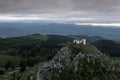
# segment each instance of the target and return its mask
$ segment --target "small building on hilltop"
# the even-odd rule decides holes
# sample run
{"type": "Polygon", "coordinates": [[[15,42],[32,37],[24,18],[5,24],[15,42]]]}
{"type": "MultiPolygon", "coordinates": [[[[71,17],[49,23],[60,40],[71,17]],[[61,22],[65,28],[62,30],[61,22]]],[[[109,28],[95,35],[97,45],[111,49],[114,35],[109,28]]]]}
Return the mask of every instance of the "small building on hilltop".
{"type": "Polygon", "coordinates": [[[86,39],[84,38],[77,38],[73,40],[73,43],[77,44],[81,44],[86,45],[86,39]]]}

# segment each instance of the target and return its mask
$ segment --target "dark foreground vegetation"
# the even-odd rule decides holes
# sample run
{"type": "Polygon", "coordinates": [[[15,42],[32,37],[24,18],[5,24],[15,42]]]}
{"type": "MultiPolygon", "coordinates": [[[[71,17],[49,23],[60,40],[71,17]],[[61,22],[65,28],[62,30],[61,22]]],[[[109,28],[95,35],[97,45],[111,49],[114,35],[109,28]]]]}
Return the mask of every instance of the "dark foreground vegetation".
{"type": "MultiPolygon", "coordinates": [[[[48,61],[52,59],[57,53],[61,48],[71,43],[76,36],[70,36],[52,35],[45,35],[35,34],[33,35],[29,35],[21,37],[7,38],[4,39],[0,38],[0,80],[4,80],[6,78],[2,78],[5,76],[6,77],[10,77],[10,78],[10,80],[15,80],[17,74],[18,75],[19,73],[19,76],[17,76],[17,80],[20,80],[18,79],[24,76],[21,76],[27,73],[26,71],[30,72],[29,71],[31,67],[32,68],[39,64],[39,63],[48,61]],[[11,77],[9,76],[13,76],[11,77]]],[[[120,43],[118,42],[113,41],[109,40],[102,40],[102,38],[97,36],[93,37],[91,37],[83,36],[87,38],[89,44],[90,43],[91,43],[98,48],[98,49],[106,54],[110,55],[111,57],[119,57],[120,55],[120,43]]],[[[114,58],[115,60],[119,61],[119,58],[116,59],[114,58]]],[[[84,53],[87,50],[83,50],[84,53]]]]}
{"type": "Polygon", "coordinates": [[[120,57],[120,42],[116,42],[111,40],[100,40],[93,42],[93,45],[97,47],[98,49],[104,53],[108,54],[113,57],[120,57]]]}
{"type": "Polygon", "coordinates": [[[34,65],[39,63],[40,62],[41,62],[52,59],[52,57],[56,54],[58,50],[64,46],[65,46],[68,41],[72,41],[72,38],[67,37],[63,36],[53,35],[47,35],[49,36],[34,34],[36,35],[30,35],[22,37],[10,38],[4,39],[0,39],[0,58],[1,56],[0,65],[2,67],[4,67],[8,69],[10,67],[14,68],[17,67],[23,67],[21,66],[25,67],[28,66],[33,67],[34,65]]]}

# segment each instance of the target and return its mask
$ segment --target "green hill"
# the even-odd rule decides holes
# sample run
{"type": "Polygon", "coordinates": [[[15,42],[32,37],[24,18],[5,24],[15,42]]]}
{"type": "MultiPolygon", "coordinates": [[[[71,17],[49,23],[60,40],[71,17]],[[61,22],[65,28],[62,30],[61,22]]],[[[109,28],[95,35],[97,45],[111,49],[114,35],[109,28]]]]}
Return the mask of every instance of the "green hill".
{"type": "Polygon", "coordinates": [[[98,49],[104,53],[109,53],[110,56],[115,57],[120,57],[120,42],[116,42],[111,40],[99,40],[92,43],[92,44],[98,48],[98,49]]]}
{"type": "Polygon", "coordinates": [[[108,41],[100,40],[103,38],[99,37],[95,36],[96,37],[90,37],[84,36],[87,40],[87,45],[80,45],[72,44],[73,39],[76,37],[80,37],[81,36],[71,35],[67,36],[59,35],[45,35],[36,34],[32,35],[27,35],[22,37],[4,38],[0,38],[0,80],[16,80],[14,79],[21,80],[34,80],[38,79],[45,80],[119,80],[120,66],[120,59],[115,57],[113,58],[108,56],[108,54],[102,54],[104,53],[112,51],[116,53],[118,51],[119,53],[119,41],[118,43],[113,41],[108,41]],[[94,46],[90,44],[93,42],[94,46]],[[108,46],[107,48],[104,47],[108,46]],[[110,47],[109,46],[112,46],[112,48],[110,47]],[[98,42],[101,41],[103,42],[98,42]],[[118,46],[115,45],[117,44],[118,46]]]}
{"type": "MultiPolygon", "coordinates": [[[[36,67],[29,69],[33,72],[28,71],[28,74],[30,75],[23,76],[25,77],[21,79],[28,80],[26,79],[37,80],[120,80],[120,64],[111,58],[102,53],[97,49],[93,46],[89,44],[84,46],[83,45],[79,45],[71,44],[66,47],[62,48],[53,58],[53,59],[47,62],[42,63],[36,67]],[[75,51],[77,52],[74,52],[75,51]]],[[[25,74],[27,72],[26,70],[25,74]]]]}
{"type": "Polygon", "coordinates": [[[18,74],[20,71],[20,74],[29,68],[33,67],[33,66],[38,64],[40,62],[47,61],[51,59],[52,59],[59,49],[66,45],[68,43],[72,41],[72,38],[66,37],[68,36],[52,35],[45,35],[36,34],[32,35],[29,35],[21,37],[5,38],[0,38],[0,75],[6,76],[7,78],[7,73],[10,73],[16,71],[16,67],[17,69],[18,74]]]}

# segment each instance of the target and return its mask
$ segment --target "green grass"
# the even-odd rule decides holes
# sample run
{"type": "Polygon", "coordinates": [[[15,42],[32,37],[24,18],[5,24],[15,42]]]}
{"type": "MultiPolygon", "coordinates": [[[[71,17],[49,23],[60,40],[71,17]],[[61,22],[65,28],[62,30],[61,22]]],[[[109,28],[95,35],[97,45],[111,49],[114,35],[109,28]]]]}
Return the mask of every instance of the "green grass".
{"type": "Polygon", "coordinates": [[[69,43],[68,48],[72,51],[70,52],[78,54],[79,52],[86,53],[97,53],[95,52],[99,53],[100,52],[96,49],[98,48],[96,48],[90,44],[83,45],[79,44],[80,45],[76,44],[72,44],[74,43],[70,44],[69,43]]]}
{"type": "Polygon", "coordinates": [[[82,45],[81,48],[81,52],[85,53],[89,53],[98,52],[98,51],[95,47],[90,44],[85,44],[87,45],[82,45]]]}
{"type": "Polygon", "coordinates": [[[17,66],[18,66],[20,62],[20,58],[18,57],[13,56],[5,55],[0,54],[0,67],[3,67],[8,61],[11,62],[12,65],[17,66]]]}

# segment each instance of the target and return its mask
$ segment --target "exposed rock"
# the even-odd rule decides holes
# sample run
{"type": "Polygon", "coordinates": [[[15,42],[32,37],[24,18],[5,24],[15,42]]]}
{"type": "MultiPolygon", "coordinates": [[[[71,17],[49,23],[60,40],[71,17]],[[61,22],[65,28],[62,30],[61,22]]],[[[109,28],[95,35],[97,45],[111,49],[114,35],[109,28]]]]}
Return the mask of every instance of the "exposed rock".
{"type": "MultiPolygon", "coordinates": [[[[78,52],[78,54],[74,53],[72,53],[71,49],[70,49],[67,47],[62,48],[58,53],[58,54],[54,56],[54,58],[50,61],[45,63],[43,66],[39,67],[37,74],[37,76],[36,80],[119,80],[119,79],[116,75],[114,63],[110,58],[103,54],[95,48],[96,47],[90,46],[94,49],[90,52],[89,51],[85,53],[84,53],[81,51],[78,52]]],[[[76,46],[78,46],[77,44],[76,46]]],[[[79,48],[81,48],[80,46],[79,48]]]]}

